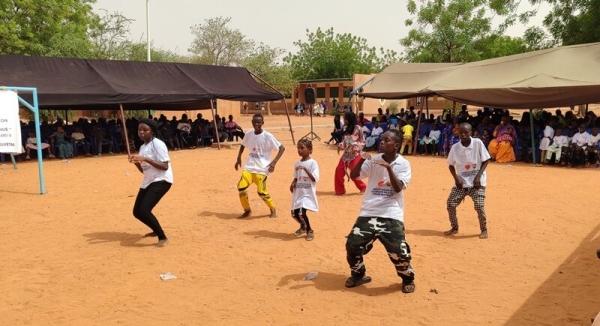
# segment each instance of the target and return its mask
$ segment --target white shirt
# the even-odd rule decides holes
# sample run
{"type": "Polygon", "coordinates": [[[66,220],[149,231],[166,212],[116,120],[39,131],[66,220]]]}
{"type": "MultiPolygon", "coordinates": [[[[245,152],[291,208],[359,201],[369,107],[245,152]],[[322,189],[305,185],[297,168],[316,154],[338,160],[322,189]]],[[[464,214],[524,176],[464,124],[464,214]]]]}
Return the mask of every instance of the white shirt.
{"type": "Polygon", "coordinates": [[[571,143],[581,147],[586,147],[588,143],[590,134],[584,131],[585,132],[581,133],[579,132],[574,135],[571,141],[571,143]]]}
{"type": "Polygon", "coordinates": [[[272,134],[264,130],[260,134],[256,135],[254,130],[250,130],[245,135],[242,141],[243,146],[248,149],[249,154],[244,167],[245,170],[251,173],[255,173],[264,175],[268,175],[268,166],[271,162],[271,151],[278,150],[281,145],[272,134]]]}
{"type": "Polygon", "coordinates": [[[371,135],[372,137],[376,137],[382,134],[383,133],[383,129],[381,127],[377,127],[372,130],[371,135]]]}
{"type": "Polygon", "coordinates": [[[71,137],[77,141],[83,140],[85,139],[85,135],[83,133],[79,132],[73,132],[71,135],[71,137]]]}
{"type": "MultiPolygon", "coordinates": [[[[403,191],[396,193],[393,188],[390,182],[390,177],[387,169],[379,165],[373,163],[372,161],[383,160],[383,154],[379,154],[364,162],[361,169],[358,179],[368,178],[368,181],[359,216],[368,217],[378,217],[404,221],[404,200],[403,191]]],[[[411,170],[410,163],[400,155],[391,163],[394,176],[403,183],[403,190],[406,189],[411,179],[411,170]]]]}
{"type": "Polygon", "coordinates": [[[185,122],[179,122],[176,128],[179,130],[186,132],[190,132],[191,130],[191,125],[189,123],[185,122]]]}
{"type": "Polygon", "coordinates": [[[544,133],[544,137],[550,138],[551,140],[554,135],[554,129],[551,127],[547,125],[544,130],[543,135],[544,133]]]}
{"type": "MultiPolygon", "coordinates": [[[[475,177],[480,170],[482,163],[490,159],[491,157],[484,144],[480,139],[471,137],[471,142],[468,147],[463,146],[460,141],[452,146],[448,155],[447,162],[450,165],[455,167],[457,175],[464,179],[463,188],[470,188],[474,186],[474,181],[475,177]]],[[[485,170],[480,177],[480,182],[482,187],[486,187],[487,181],[485,170]]]]}
{"type": "Polygon", "coordinates": [[[312,158],[306,161],[299,161],[294,164],[294,179],[296,179],[296,185],[292,197],[291,209],[293,210],[303,208],[311,211],[318,212],[318,201],[316,195],[316,184],[319,180],[319,168],[317,162],[312,158]],[[314,183],[309,177],[305,170],[297,170],[295,169],[300,166],[306,167],[312,174],[315,180],[314,183]]]}
{"type": "Polygon", "coordinates": [[[591,134],[589,135],[588,144],[592,146],[596,146],[600,140],[600,133],[599,133],[595,136],[591,135],[591,134]]]}
{"type": "Polygon", "coordinates": [[[145,190],[152,182],[165,181],[172,184],[173,182],[173,173],[167,147],[164,142],[157,138],[153,138],[148,144],[142,144],[139,150],[139,155],[158,162],[168,162],[168,170],[161,170],[154,167],[145,161],[140,164],[143,171],[144,178],[140,187],[145,190]]]}
{"type": "Polygon", "coordinates": [[[568,140],[567,136],[562,135],[560,136],[554,136],[553,139],[553,145],[557,147],[558,148],[565,146],[568,146],[568,140]]]}
{"type": "Polygon", "coordinates": [[[429,134],[429,138],[435,139],[435,140],[439,139],[440,135],[441,135],[441,131],[439,130],[431,130],[429,134]]]}

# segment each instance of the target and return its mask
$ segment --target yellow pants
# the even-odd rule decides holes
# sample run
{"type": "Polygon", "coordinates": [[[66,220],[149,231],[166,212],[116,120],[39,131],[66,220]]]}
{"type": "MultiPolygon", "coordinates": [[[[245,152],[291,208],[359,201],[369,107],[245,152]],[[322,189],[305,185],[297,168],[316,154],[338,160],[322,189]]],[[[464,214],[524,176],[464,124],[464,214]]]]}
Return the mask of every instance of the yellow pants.
{"type": "Polygon", "coordinates": [[[237,186],[239,193],[240,201],[244,211],[251,211],[250,206],[247,189],[253,183],[257,185],[257,190],[258,194],[263,200],[271,210],[275,209],[275,205],[268,192],[267,187],[266,180],[267,182],[267,176],[261,174],[251,173],[244,170],[240,179],[237,186]]]}
{"type": "Polygon", "coordinates": [[[408,145],[408,149],[407,154],[410,155],[412,151],[413,144],[412,139],[412,137],[403,137],[402,145],[401,146],[400,150],[400,154],[403,155],[405,147],[406,146],[408,145]]]}

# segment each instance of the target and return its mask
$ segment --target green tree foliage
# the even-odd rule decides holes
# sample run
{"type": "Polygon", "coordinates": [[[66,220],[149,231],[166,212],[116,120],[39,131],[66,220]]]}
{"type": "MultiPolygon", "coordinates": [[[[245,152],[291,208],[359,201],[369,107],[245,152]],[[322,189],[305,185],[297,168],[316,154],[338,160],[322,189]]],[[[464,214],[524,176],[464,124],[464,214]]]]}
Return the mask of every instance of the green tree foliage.
{"type": "Polygon", "coordinates": [[[204,24],[198,24],[191,27],[191,31],[195,38],[192,42],[191,47],[188,49],[193,55],[192,61],[197,63],[214,65],[229,66],[240,66],[252,51],[254,47],[254,41],[249,39],[237,29],[233,29],[227,26],[230,22],[232,18],[216,17],[217,18],[206,19],[204,24]]]}
{"type": "Polygon", "coordinates": [[[289,63],[292,70],[293,77],[299,80],[308,79],[351,78],[354,73],[367,74],[379,72],[382,68],[391,63],[399,61],[396,52],[388,50],[379,49],[379,56],[376,48],[368,46],[366,39],[348,34],[336,34],[332,28],[324,31],[319,28],[314,32],[310,32],[307,28],[307,41],[298,40],[293,44],[300,48],[296,54],[290,53],[284,58],[284,62],[289,63]]]}
{"type": "Polygon", "coordinates": [[[259,44],[252,53],[243,61],[243,65],[250,71],[283,93],[287,96],[291,95],[292,88],[297,84],[297,80],[293,79],[290,66],[286,64],[279,63],[281,57],[285,52],[284,50],[277,48],[272,48],[263,44],[259,44]]]}
{"type": "Polygon", "coordinates": [[[0,5],[0,53],[7,54],[48,55],[58,55],[85,56],[89,55],[90,44],[87,32],[93,20],[92,5],[96,0],[46,0],[42,1],[24,0],[1,0],[0,5]]]}
{"type": "MultiPolygon", "coordinates": [[[[534,4],[545,2],[549,3],[553,7],[544,20],[544,25],[549,31],[553,38],[552,43],[568,45],[596,42],[600,42],[600,0],[530,0],[534,4]]],[[[538,33],[538,37],[543,37],[543,34],[538,33]]]]}
{"type": "Polygon", "coordinates": [[[505,28],[514,22],[516,6],[512,1],[488,0],[422,0],[419,5],[413,0],[409,0],[407,9],[414,17],[406,21],[405,25],[411,28],[407,36],[399,41],[406,48],[404,59],[411,62],[468,62],[525,52],[529,50],[528,44],[522,38],[513,38],[501,35],[505,28]],[[492,21],[493,15],[507,16],[505,22],[497,29],[492,28],[492,21]]]}

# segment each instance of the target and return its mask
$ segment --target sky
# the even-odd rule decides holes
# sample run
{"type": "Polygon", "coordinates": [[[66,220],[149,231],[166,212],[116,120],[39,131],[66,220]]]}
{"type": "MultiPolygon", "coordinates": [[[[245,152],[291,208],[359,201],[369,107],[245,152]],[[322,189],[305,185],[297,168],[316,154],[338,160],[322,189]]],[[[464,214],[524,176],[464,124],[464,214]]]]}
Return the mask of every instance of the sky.
{"type": "MultiPolygon", "coordinates": [[[[407,35],[409,29],[403,23],[409,16],[406,10],[406,0],[374,0],[370,1],[312,0],[291,1],[281,0],[228,0],[208,1],[186,0],[98,0],[93,9],[101,15],[105,9],[110,13],[117,12],[135,21],[130,25],[131,39],[146,41],[146,1],[149,1],[150,38],[154,47],[172,51],[186,55],[193,39],[190,28],[194,25],[204,23],[205,19],[220,17],[231,17],[230,28],[237,29],[249,39],[294,53],[299,49],[292,44],[298,40],[307,41],[306,30],[314,31],[319,27],[324,30],[333,27],[334,32],[341,34],[346,33],[365,38],[370,46],[381,47],[401,53],[403,49],[398,41],[407,35]]],[[[548,11],[547,7],[542,6],[537,16],[531,19],[529,25],[541,25],[543,18],[548,11]]],[[[518,24],[507,31],[509,36],[521,36],[527,27],[518,24]]]]}

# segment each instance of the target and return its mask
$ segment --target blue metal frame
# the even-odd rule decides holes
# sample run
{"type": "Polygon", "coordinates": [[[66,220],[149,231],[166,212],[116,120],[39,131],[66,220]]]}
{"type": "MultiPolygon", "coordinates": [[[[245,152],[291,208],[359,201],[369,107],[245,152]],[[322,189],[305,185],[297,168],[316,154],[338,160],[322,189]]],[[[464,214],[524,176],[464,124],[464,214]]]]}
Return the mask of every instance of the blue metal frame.
{"type": "MultiPolygon", "coordinates": [[[[38,166],[40,186],[40,194],[45,194],[45,186],[43,166],[42,162],[41,135],[38,102],[37,92],[37,88],[23,87],[12,87],[4,86],[0,88],[3,90],[8,90],[17,92],[31,92],[33,100],[33,106],[19,96],[18,97],[18,101],[34,113],[35,122],[36,140],[38,145],[37,150],[38,166]]],[[[16,170],[16,163],[12,154],[11,155],[12,160],[16,170]]]]}
{"type": "MultiPolygon", "coordinates": [[[[349,98],[348,102],[350,106],[352,102],[351,101],[353,95],[357,93],[366,85],[372,82],[375,77],[372,77],[364,83],[359,86],[351,92],[349,94],[349,98]]],[[[358,107],[354,109],[356,110],[358,110],[358,107]]],[[[357,112],[359,111],[355,111],[357,112]]]]}

